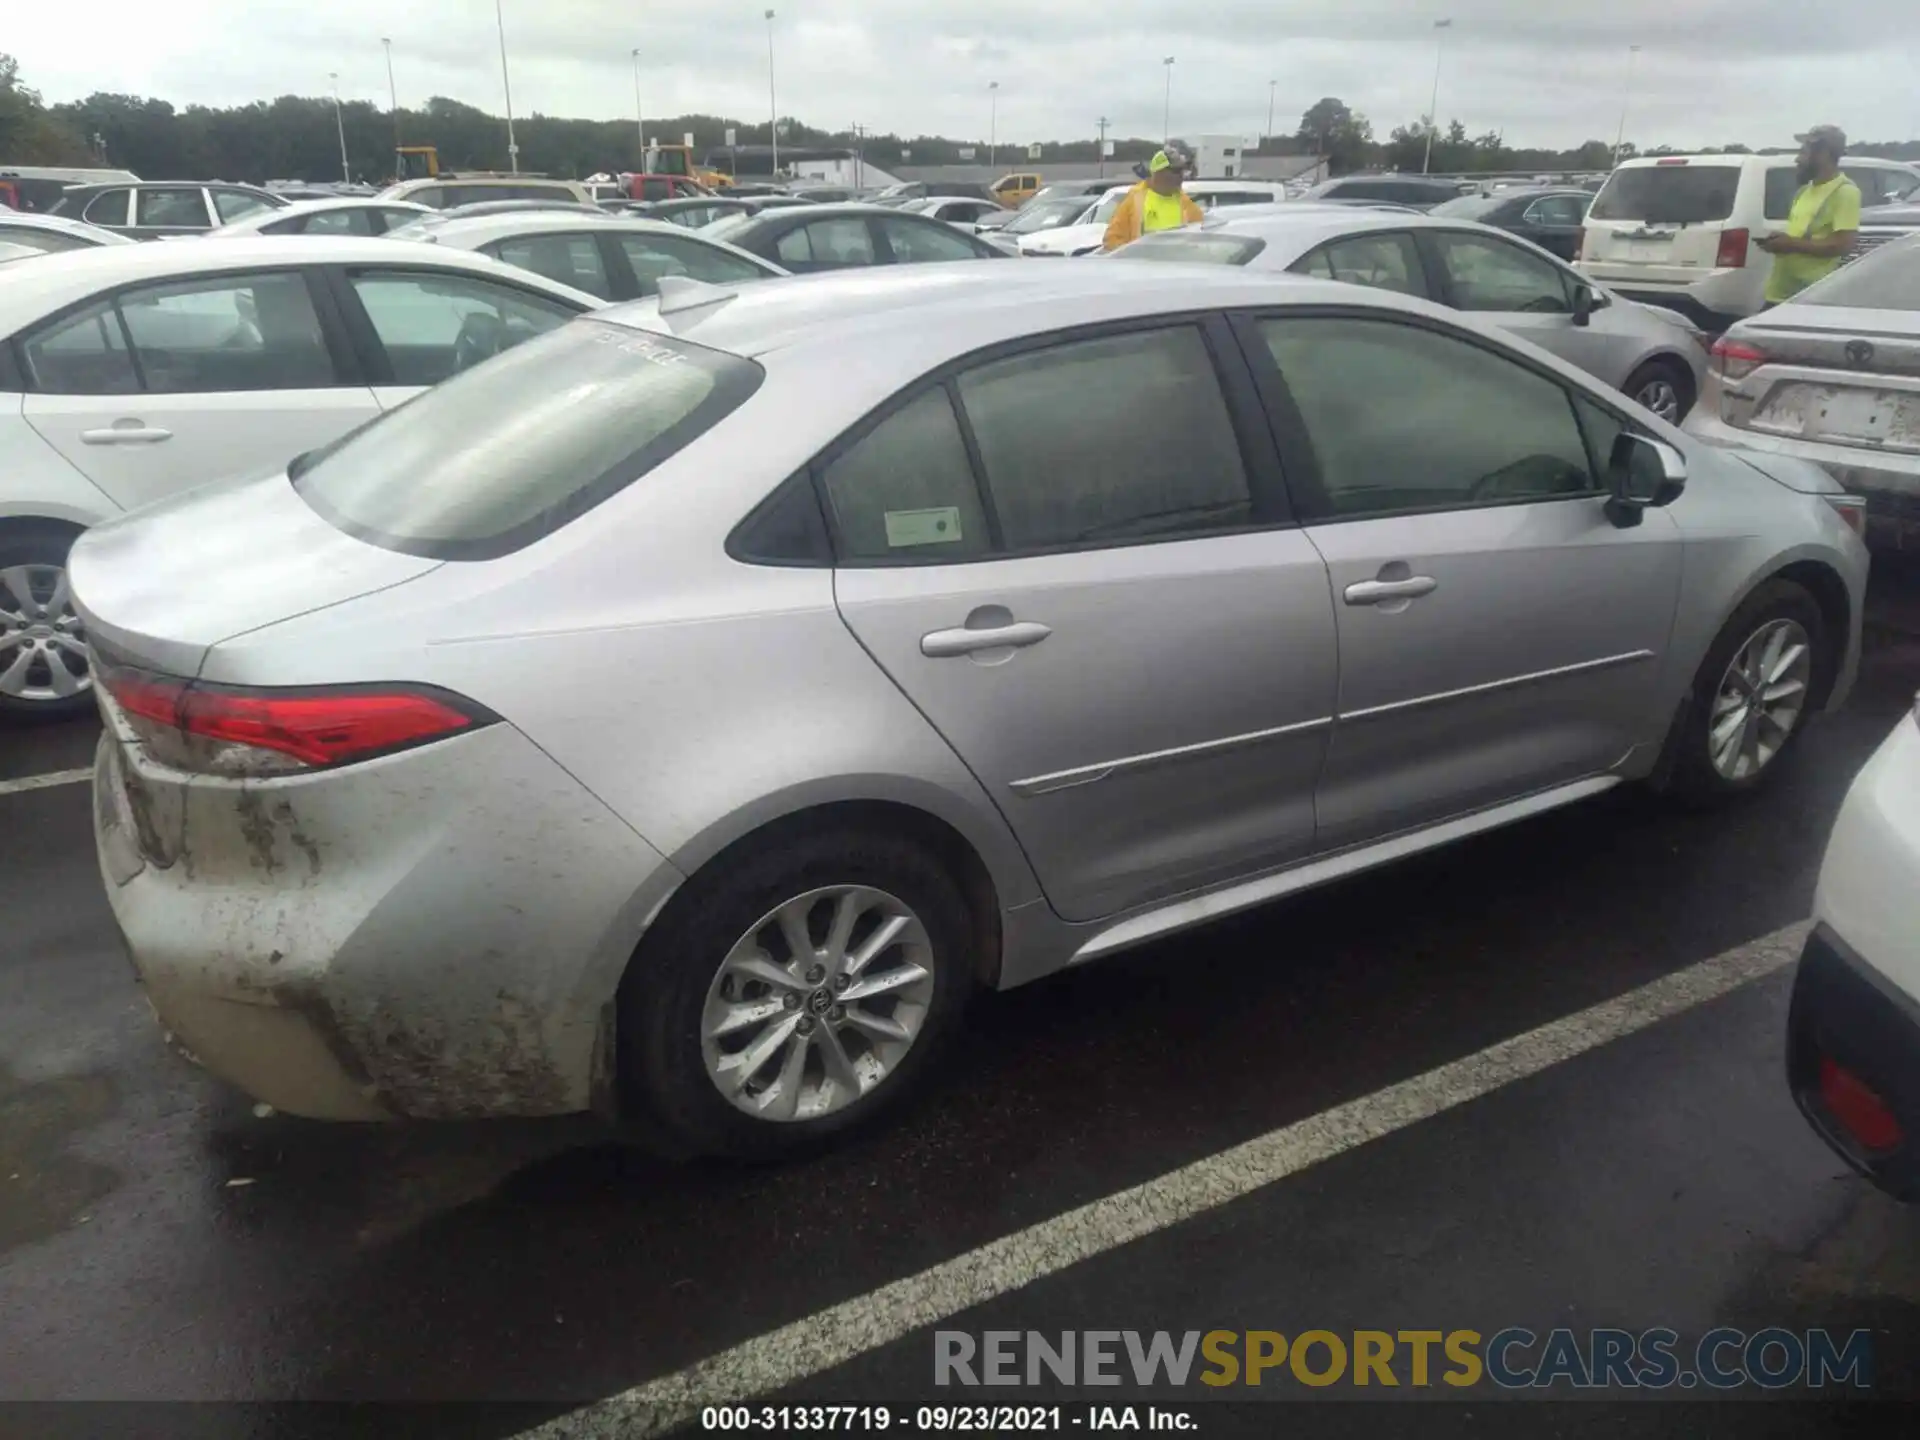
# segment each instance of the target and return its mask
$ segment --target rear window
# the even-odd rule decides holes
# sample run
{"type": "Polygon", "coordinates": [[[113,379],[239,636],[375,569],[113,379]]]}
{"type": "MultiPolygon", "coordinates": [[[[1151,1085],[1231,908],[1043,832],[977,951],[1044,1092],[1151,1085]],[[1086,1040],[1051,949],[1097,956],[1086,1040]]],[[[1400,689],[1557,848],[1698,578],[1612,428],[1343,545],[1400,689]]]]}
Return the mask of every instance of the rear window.
{"type": "Polygon", "coordinates": [[[444,560],[483,560],[509,553],[557,530],[638,479],[738,407],[761,383],[762,369],[749,360],[624,327],[583,320],[527,342],[435,387],[290,467],[295,489],[316,512],[348,534],[390,550],[444,560]]]}
{"type": "Polygon", "coordinates": [[[1446,201],[1436,206],[1429,212],[1435,216],[1473,221],[1480,221],[1500,210],[1509,203],[1509,197],[1469,195],[1446,201]]]}
{"type": "Polygon", "coordinates": [[[1794,304],[1908,311],[1920,311],[1920,236],[1879,246],[1794,296],[1794,304]]]}
{"type": "Polygon", "coordinates": [[[1630,167],[1616,170],[1606,182],[1589,211],[1590,220],[1637,221],[1655,224],[1693,224],[1725,220],[1732,214],[1741,171],[1736,165],[1683,165],[1630,167]]]}
{"type": "Polygon", "coordinates": [[[1144,236],[1112,253],[1111,258],[1122,259],[1227,265],[1245,265],[1265,248],[1266,241],[1254,236],[1196,230],[1182,230],[1144,236]]]}

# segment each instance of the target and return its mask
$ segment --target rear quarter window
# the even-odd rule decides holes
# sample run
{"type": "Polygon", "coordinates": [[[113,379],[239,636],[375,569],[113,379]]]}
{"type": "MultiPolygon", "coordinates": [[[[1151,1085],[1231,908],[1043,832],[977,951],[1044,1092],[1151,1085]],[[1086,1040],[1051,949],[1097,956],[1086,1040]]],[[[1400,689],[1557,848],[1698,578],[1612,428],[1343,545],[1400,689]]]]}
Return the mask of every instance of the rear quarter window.
{"type": "Polygon", "coordinates": [[[393,551],[452,561],[484,560],[508,554],[556,531],[627,487],[737,409],[760,385],[764,372],[749,360],[626,327],[582,320],[524,344],[457,376],[297,463],[289,470],[296,490],[320,516],[354,537],[393,551]]]}

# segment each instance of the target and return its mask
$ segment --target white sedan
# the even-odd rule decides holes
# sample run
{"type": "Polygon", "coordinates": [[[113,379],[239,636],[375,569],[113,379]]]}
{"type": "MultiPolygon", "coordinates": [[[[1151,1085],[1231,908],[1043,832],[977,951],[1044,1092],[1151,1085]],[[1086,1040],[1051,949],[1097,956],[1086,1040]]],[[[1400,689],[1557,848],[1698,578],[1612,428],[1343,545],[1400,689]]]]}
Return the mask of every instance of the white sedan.
{"type": "Polygon", "coordinates": [[[338,197],[297,202],[281,208],[257,210],[209,233],[209,238],[231,239],[258,235],[339,235],[367,237],[379,236],[432,211],[424,205],[402,200],[385,200],[374,197],[338,197]]]}
{"type": "Polygon", "coordinates": [[[58,253],[71,250],[137,244],[129,237],[70,217],[19,211],[0,207],[0,243],[42,253],[58,253]]]}
{"type": "Polygon", "coordinates": [[[666,221],[560,210],[536,210],[452,219],[407,234],[432,245],[482,253],[611,302],[655,296],[662,278],[680,277],[723,286],[787,275],[786,269],[739,248],[666,221]]]}
{"type": "Polygon", "coordinates": [[[1793,1095],[1811,1124],[1835,1151],[1884,1190],[1900,1199],[1920,1202],[1920,905],[1915,898],[1920,858],[1920,717],[1905,716],[1855,779],[1832,832],[1816,888],[1814,927],[1799,964],[1788,1026],[1788,1073],[1793,1095]]]}
{"type": "Polygon", "coordinates": [[[119,245],[42,257],[8,266],[0,294],[0,722],[78,712],[92,705],[85,641],[67,599],[65,564],[73,540],[87,527],[203,483],[270,470],[338,437],[443,379],[600,304],[596,297],[464,251],[384,240],[297,236],[236,240],[223,244],[119,245]]]}

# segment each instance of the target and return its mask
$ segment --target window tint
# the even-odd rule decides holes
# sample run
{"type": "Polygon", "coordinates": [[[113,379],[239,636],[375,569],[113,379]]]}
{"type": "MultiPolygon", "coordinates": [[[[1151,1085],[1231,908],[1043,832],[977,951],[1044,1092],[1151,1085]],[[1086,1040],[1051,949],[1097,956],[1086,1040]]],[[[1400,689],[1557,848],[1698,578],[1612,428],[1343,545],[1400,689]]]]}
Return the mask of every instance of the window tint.
{"type": "Polygon", "coordinates": [[[1475,344],[1410,325],[1349,318],[1262,320],[1263,337],[1301,414],[1319,463],[1321,489],[1316,508],[1327,516],[1343,518],[1585,493],[1596,488],[1586,445],[1565,388],[1475,344]]]}
{"type": "Polygon", "coordinates": [[[391,231],[396,228],[410,223],[421,218],[418,212],[399,208],[387,208],[383,207],[376,212],[386,231],[391,231]]]}
{"type": "Polygon", "coordinates": [[[485,251],[508,264],[537,273],[557,282],[611,300],[613,293],[597,241],[592,235],[579,234],[522,235],[483,247],[485,251]]]}
{"type": "Polygon", "coordinates": [[[761,371],[747,360],[665,338],[588,321],[547,336],[399,406],[295,467],[294,487],[324,518],[364,540],[408,553],[451,559],[476,559],[505,554],[561,527],[642,476],[743,402],[759,384],[761,371]]]}
{"type": "Polygon", "coordinates": [[[659,280],[666,276],[683,276],[710,283],[737,283],[765,278],[768,272],[736,255],[692,239],[654,234],[622,234],[619,243],[643,295],[657,294],[659,280]]]}
{"type": "Polygon", "coordinates": [[[143,188],[136,192],[136,225],[152,227],[207,228],[209,223],[204,197],[198,189],[169,189],[143,188]]]}
{"type": "MultiPolygon", "coordinates": [[[[1588,215],[1595,220],[1640,221],[1655,224],[1687,224],[1724,220],[1732,214],[1741,171],[1732,165],[1654,165],[1615,169],[1595,199],[1588,215]]],[[[1792,170],[1769,172],[1769,187],[1774,183],[1773,174],[1783,173],[1791,180],[1792,170]]]]}
{"type": "Polygon", "coordinates": [[[1430,237],[1439,254],[1455,306],[1470,311],[1543,313],[1572,313],[1572,295],[1566,273],[1549,260],[1501,240],[1453,232],[1433,232],[1430,237]]]}
{"type": "Polygon", "coordinates": [[[1534,203],[1525,211],[1525,218],[1537,224],[1560,226],[1581,224],[1584,218],[1585,206],[1578,198],[1564,196],[1543,197],[1534,203]]]}
{"type": "Polygon", "coordinates": [[[903,562],[974,557],[989,552],[990,538],[980,498],[947,390],[936,388],[925,392],[890,416],[824,468],[824,482],[840,534],[843,552],[848,558],[903,562]]]}
{"type": "Polygon", "coordinates": [[[87,202],[81,218],[90,223],[105,226],[124,228],[128,223],[129,189],[121,188],[101,192],[87,202]]]}
{"type": "Polygon", "coordinates": [[[1069,343],[985,364],[961,376],[958,389],[979,447],[985,478],[1007,547],[1019,549],[1110,539],[1145,539],[1243,524],[1251,519],[1250,492],[1237,442],[1208,350],[1197,327],[1184,326],[1069,343]]]}
{"type": "Polygon", "coordinates": [[[241,191],[214,189],[211,193],[221,223],[230,223],[261,210],[271,208],[268,202],[255,195],[241,191]]]}
{"type": "Polygon", "coordinates": [[[147,390],[156,393],[199,393],[324,388],[335,384],[333,367],[304,277],[296,273],[211,278],[124,292],[119,302],[147,390]]]}
{"type": "Polygon", "coordinates": [[[1411,237],[1402,232],[1355,235],[1327,243],[1290,267],[1296,271],[1327,279],[1420,296],[1427,294],[1418,254],[1411,237]]]}
{"type": "Polygon", "coordinates": [[[819,270],[873,265],[876,259],[871,236],[864,218],[843,217],[812,222],[798,226],[782,235],[776,245],[777,259],[786,269],[819,270]]]}
{"type": "Polygon", "coordinates": [[[361,271],[350,279],[391,365],[394,385],[432,385],[566,322],[574,313],[565,306],[476,278],[447,274],[361,271]]]}
{"type": "Polygon", "coordinates": [[[85,308],[27,339],[22,347],[27,375],[34,388],[43,393],[75,395],[112,395],[138,392],[139,387],[118,317],[109,303],[85,308]]]}
{"type": "Polygon", "coordinates": [[[918,223],[908,220],[888,218],[879,222],[895,263],[933,263],[981,258],[972,245],[943,222],[933,221],[918,223]]]}
{"type": "Polygon", "coordinates": [[[294,223],[299,233],[365,236],[374,234],[371,212],[363,208],[320,211],[298,218],[294,223]]]}

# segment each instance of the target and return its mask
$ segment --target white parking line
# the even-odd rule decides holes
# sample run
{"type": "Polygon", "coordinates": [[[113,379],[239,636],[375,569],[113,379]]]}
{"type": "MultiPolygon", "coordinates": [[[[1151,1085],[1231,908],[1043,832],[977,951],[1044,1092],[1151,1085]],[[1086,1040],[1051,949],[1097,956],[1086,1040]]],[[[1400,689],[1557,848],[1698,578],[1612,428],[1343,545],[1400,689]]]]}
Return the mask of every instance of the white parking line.
{"type": "Polygon", "coordinates": [[[0,779],[0,796],[80,783],[92,780],[93,770],[89,768],[46,773],[14,779],[0,779]]]}
{"type": "Polygon", "coordinates": [[[1437,1115],[1715,999],[1792,963],[1810,926],[1801,922],[1607,1001],[1038,1224],[748,1341],[692,1365],[523,1432],[523,1440],[583,1440],[587,1437],[658,1435],[695,1419],[704,1405],[738,1403],[777,1391],[1063,1269],[1229,1203],[1326,1160],[1437,1115]]]}

